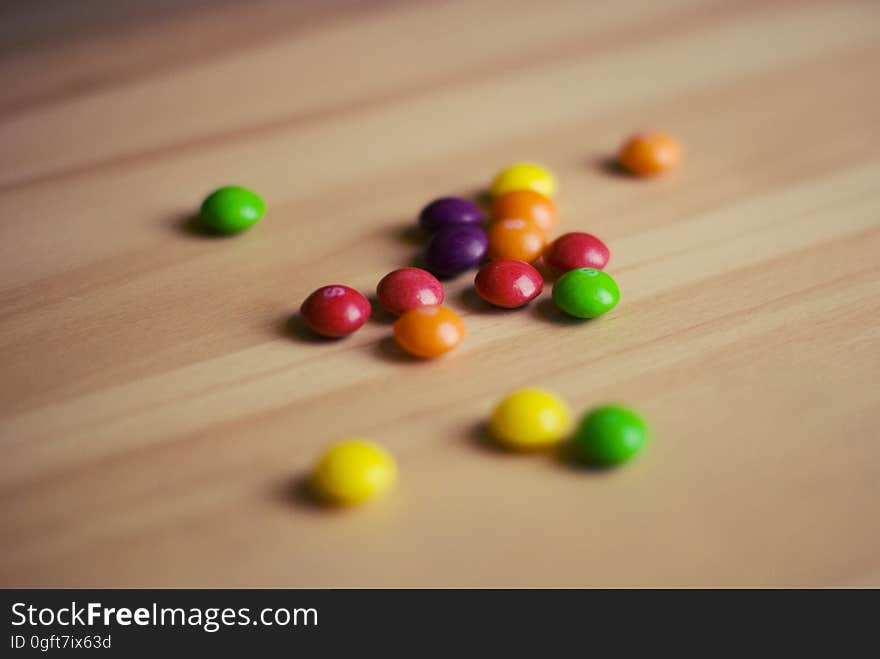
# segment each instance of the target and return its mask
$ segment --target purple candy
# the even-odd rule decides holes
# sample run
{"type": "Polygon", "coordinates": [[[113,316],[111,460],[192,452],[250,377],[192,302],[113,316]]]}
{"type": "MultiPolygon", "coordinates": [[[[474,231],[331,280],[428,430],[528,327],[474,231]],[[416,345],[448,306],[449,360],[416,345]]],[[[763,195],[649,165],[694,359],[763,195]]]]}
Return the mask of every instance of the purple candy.
{"type": "Polygon", "coordinates": [[[481,209],[474,203],[466,199],[454,197],[443,197],[435,200],[428,204],[421,212],[419,216],[419,223],[422,228],[432,233],[444,227],[458,225],[481,225],[484,219],[481,209]]]}
{"type": "Polygon", "coordinates": [[[480,226],[467,224],[449,226],[438,230],[432,237],[428,243],[425,256],[425,262],[428,269],[436,275],[449,277],[463,272],[478,264],[485,254],[488,244],[488,239],[486,233],[480,226]]]}

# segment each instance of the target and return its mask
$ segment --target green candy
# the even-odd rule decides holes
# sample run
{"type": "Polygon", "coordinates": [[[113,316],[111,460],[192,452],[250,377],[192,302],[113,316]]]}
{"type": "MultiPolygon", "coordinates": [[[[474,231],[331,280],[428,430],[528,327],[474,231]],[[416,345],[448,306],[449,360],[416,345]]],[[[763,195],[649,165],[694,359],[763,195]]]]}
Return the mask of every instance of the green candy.
{"type": "Polygon", "coordinates": [[[620,297],[620,292],[617,284],[612,277],[603,271],[590,268],[579,268],[566,273],[555,282],[552,292],[553,301],[562,311],[579,318],[594,318],[607,312],[616,306],[620,297]]]}
{"type": "Polygon", "coordinates": [[[201,206],[200,213],[200,220],[206,228],[219,233],[228,234],[238,233],[252,226],[261,219],[265,211],[265,203],[257,194],[245,188],[237,186],[225,186],[216,190],[206,197],[201,206]]]}
{"type": "Polygon", "coordinates": [[[608,466],[620,464],[632,458],[643,449],[649,439],[649,430],[644,420],[634,411],[624,407],[615,405],[605,405],[594,409],[587,413],[579,424],[573,439],[574,452],[579,459],[589,464],[600,466],[608,466]]]}

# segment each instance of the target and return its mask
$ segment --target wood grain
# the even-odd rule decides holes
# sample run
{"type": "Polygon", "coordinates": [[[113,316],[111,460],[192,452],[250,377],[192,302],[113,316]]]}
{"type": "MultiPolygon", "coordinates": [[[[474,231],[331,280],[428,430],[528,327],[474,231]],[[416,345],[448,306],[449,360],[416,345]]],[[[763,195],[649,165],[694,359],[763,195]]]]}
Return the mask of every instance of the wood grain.
{"type": "Polygon", "coordinates": [[[90,2],[7,3],[2,11],[0,160],[0,360],[0,585],[11,586],[656,586],[880,585],[880,266],[880,4],[864,1],[474,2],[90,2]],[[624,298],[613,314],[588,324],[565,321],[544,298],[522,312],[492,311],[474,302],[465,276],[447,286],[449,304],[465,316],[469,335],[460,350],[434,363],[414,363],[394,349],[387,320],[380,316],[344,342],[316,341],[289,322],[301,299],[318,285],[340,281],[369,291],[386,271],[411,262],[420,249],[408,230],[420,205],[440,194],[478,194],[498,167],[523,157],[550,164],[561,180],[559,231],[585,229],[606,238],[624,298]],[[497,397],[526,383],[556,390],[580,410],[610,399],[640,408],[653,423],[655,439],[644,459],[611,474],[576,470],[552,455],[511,456],[486,448],[480,426],[497,397]],[[323,511],[301,496],[300,480],[323,446],[348,433],[372,436],[398,455],[403,479],[395,496],[347,513],[323,511]],[[230,181],[255,187],[271,208],[264,223],[235,239],[209,239],[186,228],[203,194],[230,181]],[[670,177],[645,183],[620,176],[605,165],[624,135],[647,126],[679,134],[687,149],[687,163],[670,177]]]}

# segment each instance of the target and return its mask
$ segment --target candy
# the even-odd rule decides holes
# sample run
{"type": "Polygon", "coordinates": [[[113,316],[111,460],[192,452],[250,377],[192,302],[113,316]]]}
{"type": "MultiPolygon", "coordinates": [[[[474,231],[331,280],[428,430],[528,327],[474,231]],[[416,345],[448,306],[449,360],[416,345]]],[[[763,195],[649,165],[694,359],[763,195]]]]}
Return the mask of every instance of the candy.
{"type": "Polygon", "coordinates": [[[515,190],[530,189],[549,197],[553,197],[557,189],[557,183],[553,174],[546,169],[534,163],[518,163],[508,167],[497,174],[491,185],[490,190],[493,197],[498,197],[504,194],[515,190]]]}
{"type": "Polygon", "coordinates": [[[579,268],[568,272],[558,279],[553,287],[552,296],[554,303],[563,311],[573,316],[581,318],[593,318],[601,315],[611,310],[618,303],[620,295],[619,289],[613,278],[603,271],[590,268],[579,268]]]}
{"type": "Polygon", "coordinates": [[[327,337],[340,337],[348,335],[360,328],[370,316],[371,310],[369,301],[359,292],[347,286],[341,285],[331,285],[319,288],[307,297],[300,309],[301,317],[313,331],[327,337]]]}
{"type": "Polygon", "coordinates": [[[241,232],[258,222],[265,213],[265,203],[257,194],[245,188],[237,186],[225,186],[214,191],[206,197],[201,206],[200,213],[200,220],[205,227],[218,233],[229,234],[241,232]]]}
{"type": "Polygon", "coordinates": [[[377,287],[377,298],[380,305],[387,311],[394,314],[399,314],[416,307],[438,305],[444,301],[444,290],[440,282],[432,274],[420,268],[408,267],[393,271],[382,278],[377,287]]]}
{"type": "Polygon", "coordinates": [[[445,197],[434,200],[424,207],[419,216],[419,223],[422,228],[431,233],[443,227],[458,225],[481,225],[484,219],[482,210],[474,203],[466,199],[455,197],[445,197]]]}
{"type": "Polygon", "coordinates": [[[461,318],[451,309],[442,306],[416,307],[403,313],[394,325],[394,336],[399,345],[407,352],[418,357],[427,358],[437,357],[456,347],[463,339],[465,332],[464,324],[461,318]]]}
{"type": "Polygon", "coordinates": [[[439,276],[450,277],[461,273],[476,265],[482,259],[486,252],[488,241],[486,234],[481,227],[473,225],[456,225],[439,229],[431,238],[426,248],[425,261],[428,269],[439,276]]]}
{"type": "Polygon", "coordinates": [[[649,438],[649,430],[644,420],[633,410],[617,405],[605,405],[594,409],[584,416],[576,431],[572,441],[575,455],[584,462],[600,466],[608,466],[622,463],[630,459],[642,450],[649,438]]]}
{"type": "Polygon", "coordinates": [[[534,267],[522,261],[502,259],[489,262],[482,266],[475,278],[475,287],[478,294],[489,303],[504,308],[514,308],[523,306],[538,296],[543,291],[543,280],[540,274],[534,267]]]}
{"type": "Polygon", "coordinates": [[[546,234],[532,221],[520,218],[513,218],[509,219],[502,219],[492,223],[488,230],[488,256],[492,259],[510,259],[528,262],[534,261],[541,254],[546,242],[546,234]]]}
{"type": "Polygon", "coordinates": [[[558,276],[570,270],[585,267],[603,270],[610,257],[610,253],[606,245],[598,238],[590,234],[579,232],[571,232],[558,237],[546,247],[543,253],[543,261],[553,273],[558,276]]]}
{"type": "Polygon", "coordinates": [[[522,450],[538,449],[554,445],[565,439],[571,428],[571,413],[565,402],[546,391],[534,388],[525,388],[511,393],[498,404],[492,414],[489,424],[489,430],[493,438],[502,445],[508,448],[522,450]]]}
{"type": "Polygon", "coordinates": [[[517,218],[531,220],[541,229],[546,232],[550,230],[555,223],[556,211],[554,202],[545,195],[530,189],[522,189],[508,192],[498,197],[493,204],[492,215],[494,220],[517,218]]]}
{"type": "Polygon", "coordinates": [[[682,147],[674,137],[657,132],[644,132],[632,136],[621,148],[618,158],[620,165],[631,173],[640,176],[649,176],[659,174],[677,165],[682,158],[682,147]]]}
{"type": "Polygon", "coordinates": [[[385,449],[365,439],[353,437],[339,442],[326,451],[312,471],[310,482],[312,492],[321,500],[328,503],[340,505],[354,505],[376,497],[390,490],[397,482],[397,468],[394,459],[385,449]]]}

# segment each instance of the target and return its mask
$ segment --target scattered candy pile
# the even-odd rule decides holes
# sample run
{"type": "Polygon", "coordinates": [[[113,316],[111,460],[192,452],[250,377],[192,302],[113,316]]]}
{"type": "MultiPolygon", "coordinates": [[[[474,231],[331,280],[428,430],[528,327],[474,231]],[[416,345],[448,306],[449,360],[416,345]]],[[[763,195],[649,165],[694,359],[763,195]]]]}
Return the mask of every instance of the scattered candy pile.
{"type": "MultiPolygon", "coordinates": [[[[432,201],[419,213],[419,224],[429,236],[424,253],[425,269],[408,267],[388,273],[377,285],[377,301],[386,311],[400,316],[394,327],[394,337],[403,350],[419,358],[435,358],[455,348],[465,335],[464,323],[455,311],[443,306],[444,290],[437,276],[450,279],[488,260],[479,270],[474,281],[476,293],[493,306],[512,308],[522,307],[542,293],[545,280],[531,263],[542,257],[549,271],[560,277],[553,289],[553,300],[564,313],[581,318],[594,318],[611,310],[618,303],[620,292],[613,278],[602,271],[609,259],[609,249],[599,238],[585,233],[566,233],[548,245],[548,232],[556,222],[556,208],[550,196],[558,188],[554,175],[534,164],[520,163],[506,168],[495,177],[490,189],[494,196],[490,225],[484,230],[484,214],[478,205],[464,198],[446,197],[432,201]]],[[[342,284],[319,288],[306,299],[299,312],[307,325],[316,333],[329,337],[342,337],[359,329],[366,320],[370,310],[365,296],[342,284]]]]}
{"type": "MultiPolygon", "coordinates": [[[[604,269],[610,258],[609,249],[597,236],[573,231],[548,242],[548,234],[557,219],[553,199],[558,187],[556,178],[543,167],[530,163],[517,163],[501,171],[491,183],[491,222],[484,230],[485,215],[479,206],[466,198],[446,197],[431,201],[419,214],[418,223],[429,236],[424,253],[425,269],[411,267],[394,270],[383,277],[376,289],[378,303],[388,312],[400,316],[393,325],[394,338],[403,350],[418,358],[435,358],[455,348],[465,337],[465,324],[458,314],[442,304],[446,295],[438,277],[451,278],[484,263],[473,280],[477,294],[491,305],[510,309],[524,306],[541,294],[545,280],[532,264],[540,258],[546,270],[555,278],[551,299],[562,312],[578,318],[595,318],[615,308],[621,296],[617,283],[604,269]]],[[[312,491],[323,501],[338,504],[357,504],[389,490],[397,480],[397,469],[393,458],[383,448],[360,438],[348,438],[330,448],[314,468],[310,482],[312,491]]],[[[522,389],[507,396],[496,406],[488,426],[493,439],[499,446],[516,450],[540,449],[559,444],[572,434],[571,412],[565,402],[540,389],[522,389]]],[[[585,463],[603,466],[621,464],[637,454],[647,442],[648,427],[634,411],[610,404],[587,412],[571,438],[572,454],[585,463]]],[[[307,327],[321,336],[336,338],[347,336],[362,327],[370,316],[371,306],[365,295],[345,285],[335,284],[316,289],[301,305],[300,314],[307,327]]],[[[255,192],[231,185],[212,192],[201,205],[200,218],[206,229],[223,234],[239,233],[258,222],[265,213],[265,203],[255,192]]],[[[681,147],[675,139],[660,133],[640,133],[627,140],[618,155],[618,164],[635,176],[653,176],[675,166],[681,158],[681,147]]]]}

